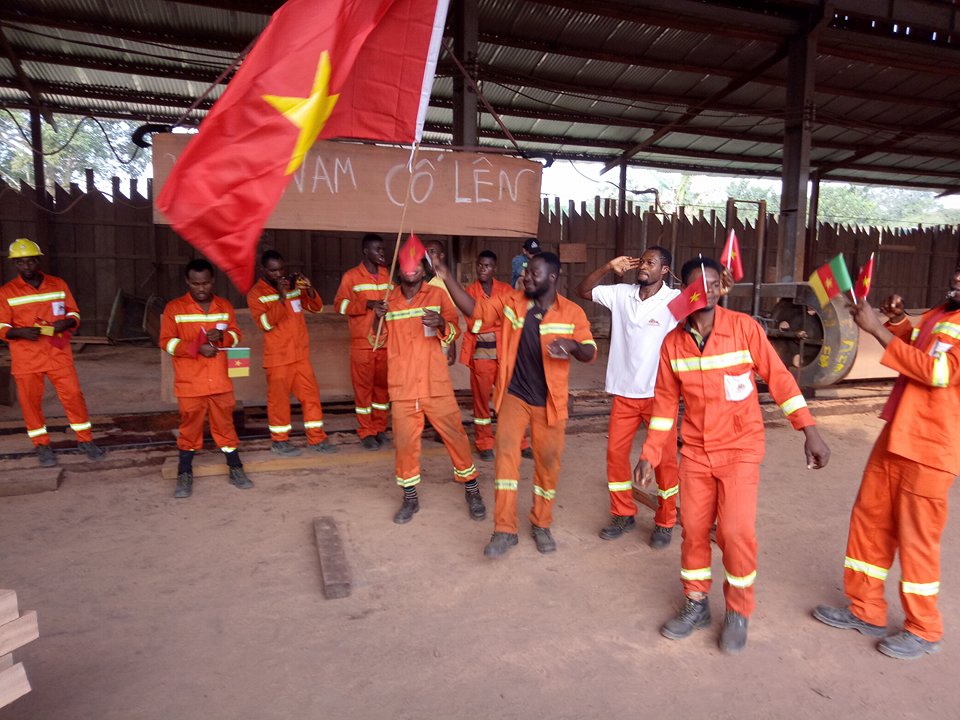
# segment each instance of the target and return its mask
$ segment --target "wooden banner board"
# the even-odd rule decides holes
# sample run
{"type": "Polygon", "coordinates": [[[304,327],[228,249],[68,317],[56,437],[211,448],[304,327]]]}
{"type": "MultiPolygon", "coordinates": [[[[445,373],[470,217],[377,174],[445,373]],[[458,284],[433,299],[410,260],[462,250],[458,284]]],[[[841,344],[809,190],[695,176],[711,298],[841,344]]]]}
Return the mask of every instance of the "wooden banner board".
{"type": "MultiPolygon", "coordinates": [[[[542,166],[536,162],[493,154],[421,149],[417,154],[408,207],[403,230],[427,234],[508,237],[535,237],[538,231],[542,166]]],[[[265,227],[279,229],[322,230],[397,233],[409,179],[408,167],[411,150],[353,143],[317,142],[302,163],[265,227]]],[[[158,195],[178,156],[193,136],[185,134],[157,134],[153,141],[154,198],[158,195]]],[[[154,219],[156,223],[169,224],[155,206],[154,219]]]]}

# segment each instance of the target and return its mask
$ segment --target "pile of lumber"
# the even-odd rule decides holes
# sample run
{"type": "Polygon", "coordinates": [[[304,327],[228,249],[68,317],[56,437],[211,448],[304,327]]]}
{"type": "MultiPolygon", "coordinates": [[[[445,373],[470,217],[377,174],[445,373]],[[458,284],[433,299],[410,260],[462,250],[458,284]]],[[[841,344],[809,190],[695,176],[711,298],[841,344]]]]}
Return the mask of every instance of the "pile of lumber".
{"type": "Polygon", "coordinates": [[[0,709],[29,692],[31,688],[22,662],[14,664],[12,652],[39,637],[36,611],[27,611],[20,615],[16,593],[12,590],[0,590],[0,709]]]}

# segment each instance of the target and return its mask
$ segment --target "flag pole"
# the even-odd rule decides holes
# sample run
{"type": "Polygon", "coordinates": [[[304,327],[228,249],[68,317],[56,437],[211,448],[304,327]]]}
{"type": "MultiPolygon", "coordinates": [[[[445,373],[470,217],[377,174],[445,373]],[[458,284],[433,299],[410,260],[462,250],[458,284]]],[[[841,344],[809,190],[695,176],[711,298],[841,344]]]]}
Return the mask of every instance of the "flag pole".
{"type": "MultiPolygon", "coordinates": [[[[416,158],[420,148],[420,144],[418,141],[414,146],[409,165],[410,173],[408,180],[394,251],[388,278],[387,287],[384,295],[383,302],[387,302],[391,289],[399,253],[405,217],[411,195],[413,179],[415,174],[416,158]]],[[[384,317],[380,317],[373,346],[374,351],[380,347],[380,339],[384,321],[384,317]]]]}

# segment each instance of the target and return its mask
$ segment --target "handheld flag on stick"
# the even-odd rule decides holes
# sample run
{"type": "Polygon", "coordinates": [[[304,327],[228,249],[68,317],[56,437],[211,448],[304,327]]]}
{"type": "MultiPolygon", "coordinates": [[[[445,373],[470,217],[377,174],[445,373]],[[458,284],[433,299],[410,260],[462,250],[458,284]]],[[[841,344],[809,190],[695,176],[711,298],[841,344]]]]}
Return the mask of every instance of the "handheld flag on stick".
{"type": "Polygon", "coordinates": [[[851,291],[853,286],[842,252],[818,269],[809,277],[809,282],[816,295],[821,307],[825,307],[831,299],[845,292],[851,291]]]}
{"type": "Polygon", "coordinates": [[[726,267],[730,272],[735,283],[743,279],[744,275],[740,253],[739,243],[734,230],[731,229],[727,240],[723,248],[720,261],[723,267],[726,267]]]}
{"type": "Polygon", "coordinates": [[[227,358],[228,377],[248,377],[250,373],[250,348],[245,347],[226,348],[227,358]]]}
{"type": "Polygon", "coordinates": [[[398,261],[401,272],[405,274],[413,272],[421,263],[427,254],[425,247],[416,234],[411,233],[406,241],[401,248],[399,254],[398,261]]]}
{"type": "Polygon", "coordinates": [[[692,283],[685,288],[681,293],[668,304],[668,309],[678,322],[682,322],[687,316],[696,311],[705,308],[707,304],[707,295],[704,277],[704,283],[692,283]]]}
{"type": "Polygon", "coordinates": [[[186,351],[190,357],[196,357],[199,353],[199,348],[208,342],[208,338],[205,329],[201,327],[195,339],[186,347],[186,351]]]}
{"type": "Polygon", "coordinates": [[[855,295],[857,299],[866,299],[869,293],[872,281],[872,277],[874,269],[874,253],[871,253],[870,257],[866,265],[861,268],[856,281],[855,290],[855,295]]]}

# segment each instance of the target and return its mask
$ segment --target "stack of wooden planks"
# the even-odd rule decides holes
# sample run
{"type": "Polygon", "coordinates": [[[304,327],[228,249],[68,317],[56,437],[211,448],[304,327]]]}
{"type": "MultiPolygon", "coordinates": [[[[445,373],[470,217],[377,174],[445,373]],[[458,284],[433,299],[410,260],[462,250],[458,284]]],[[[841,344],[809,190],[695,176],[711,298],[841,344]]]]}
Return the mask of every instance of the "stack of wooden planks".
{"type": "Polygon", "coordinates": [[[22,662],[14,664],[12,652],[39,637],[37,617],[36,611],[27,611],[20,615],[16,593],[12,590],[0,590],[0,709],[29,692],[31,688],[22,662]]]}

